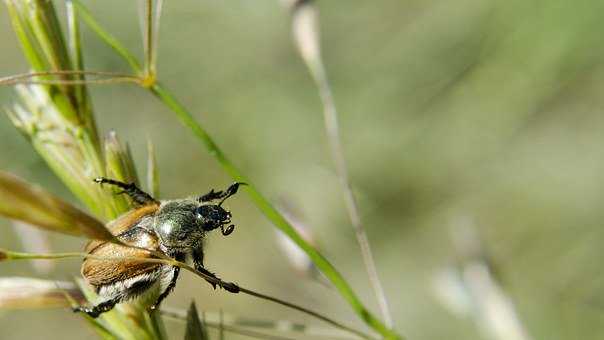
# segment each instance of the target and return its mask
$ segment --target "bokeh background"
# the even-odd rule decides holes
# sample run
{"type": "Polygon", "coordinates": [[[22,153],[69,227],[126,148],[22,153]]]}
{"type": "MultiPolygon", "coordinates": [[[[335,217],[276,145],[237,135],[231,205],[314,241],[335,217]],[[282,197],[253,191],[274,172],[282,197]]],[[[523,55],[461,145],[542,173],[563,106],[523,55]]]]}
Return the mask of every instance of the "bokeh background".
{"type": "MultiPolygon", "coordinates": [[[[601,339],[604,335],[604,281],[602,231],[604,192],[604,44],[601,39],[604,2],[595,0],[487,0],[395,0],[318,1],[322,30],[323,54],[340,114],[342,136],[352,180],[398,330],[411,339],[490,339],[475,318],[446,306],[436,283],[444,270],[460,260],[454,243],[456,224],[474,228],[505,292],[515,304],[520,321],[533,339],[601,339]]],[[[219,0],[165,1],[159,48],[159,78],[178,95],[236,163],[271,200],[286,204],[311,231],[326,256],[337,266],[371,308],[377,311],[326,147],[320,103],[314,86],[291,41],[289,16],[279,1],[219,0]]],[[[132,84],[91,86],[98,123],[105,133],[112,129],[131,146],[141,176],[145,174],[147,136],[156,142],[163,198],[176,198],[227,186],[231,182],[205,150],[160,102],[132,84]]],[[[278,245],[275,230],[244,194],[228,202],[238,228],[228,239],[214,234],[208,244],[207,266],[226,279],[317,309],[355,326],[364,327],[337,293],[296,272],[278,245]]],[[[285,319],[321,326],[318,322],[296,312],[253,298],[212,291],[208,285],[185,272],[166,305],[183,308],[194,298],[201,309],[254,318],[285,319]]],[[[0,311],[0,339],[62,338],[77,339],[93,335],[83,322],[66,310],[0,311]]],[[[0,118],[0,168],[40,184],[70,201],[75,201],[3,114],[0,118]]],[[[142,53],[136,1],[106,0],[85,2],[101,22],[126,45],[142,53]]],[[[0,9],[0,76],[28,72],[3,5],[0,9]]],[[[87,29],[83,28],[87,68],[94,70],[127,71],[127,66],[87,29]]],[[[38,272],[27,262],[2,263],[0,274],[65,279],[79,274],[79,260],[57,262],[45,273],[38,272]]],[[[8,221],[0,220],[0,247],[23,249],[21,240],[8,221]]],[[[53,251],[79,251],[83,240],[59,235],[49,235],[53,251]]],[[[7,106],[15,99],[13,89],[0,87],[0,103],[7,106]]],[[[183,324],[167,322],[176,339],[183,335],[183,324]]]]}

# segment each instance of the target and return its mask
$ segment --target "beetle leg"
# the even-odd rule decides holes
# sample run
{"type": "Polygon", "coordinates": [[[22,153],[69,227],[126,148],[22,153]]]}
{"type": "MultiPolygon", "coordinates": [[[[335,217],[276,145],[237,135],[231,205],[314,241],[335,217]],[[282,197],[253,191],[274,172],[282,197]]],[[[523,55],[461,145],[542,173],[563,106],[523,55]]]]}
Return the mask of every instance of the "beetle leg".
{"type": "Polygon", "coordinates": [[[208,279],[205,280],[215,289],[219,286],[229,292],[234,293],[239,293],[240,289],[235,283],[223,281],[213,273],[207,270],[203,265],[203,252],[200,248],[196,251],[194,251],[192,255],[195,269],[202,273],[214,278],[220,280],[220,282],[213,282],[208,279]]]}
{"type": "MultiPolygon", "coordinates": [[[[209,271],[204,267],[203,262],[204,257],[203,250],[199,249],[199,250],[193,252],[192,256],[195,269],[202,273],[207,275],[218,279],[218,277],[213,273],[209,271]]],[[[207,279],[206,280],[215,290],[217,285],[217,284],[207,279]]]]}
{"type": "MultiPolygon", "coordinates": [[[[202,266],[200,267],[195,268],[202,273],[217,279],[219,279],[215,274],[209,271],[203,267],[202,266]]],[[[206,279],[207,283],[208,282],[215,290],[217,286],[217,283],[213,282],[210,280],[206,279]]]]}
{"type": "Polygon", "coordinates": [[[116,304],[120,302],[121,298],[113,298],[115,299],[108,300],[91,307],[85,306],[80,306],[73,308],[73,312],[83,312],[87,314],[93,318],[97,318],[101,314],[110,310],[113,309],[116,304]]]}
{"type": "Polygon", "coordinates": [[[224,191],[220,191],[216,192],[212,188],[209,192],[199,197],[198,196],[198,201],[201,202],[207,202],[222,198],[223,192],[224,191]]]}
{"type": "Polygon", "coordinates": [[[198,198],[198,201],[203,202],[207,202],[220,199],[223,201],[237,192],[240,185],[247,185],[246,183],[240,182],[235,182],[229,186],[226,190],[222,191],[214,191],[214,189],[210,190],[207,194],[203,195],[198,198]]]}
{"type": "Polygon", "coordinates": [[[153,197],[137,187],[134,183],[126,183],[102,177],[99,177],[93,180],[100,184],[108,184],[116,186],[124,191],[119,193],[126,193],[132,200],[141,205],[154,204],[159,204],[153,197]]]}
{"type": "Polygon", "coordinates": [[[240,182],[236,182],[229,186],[225,192],[224,196],[221,201],[218,205],[220,206],[225,200],[237,193],[238,190],[240,185],[247,185],[247,183],[240,182]]]}

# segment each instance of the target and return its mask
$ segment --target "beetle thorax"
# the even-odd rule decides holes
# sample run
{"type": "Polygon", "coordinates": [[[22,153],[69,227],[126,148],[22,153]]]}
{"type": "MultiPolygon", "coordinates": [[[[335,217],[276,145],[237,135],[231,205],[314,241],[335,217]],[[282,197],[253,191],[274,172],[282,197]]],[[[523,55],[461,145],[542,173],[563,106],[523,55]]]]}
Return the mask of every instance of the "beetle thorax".
{"type": "Polygon", "coordinates": [[[200,224],[195,211],[198,205],[195,201],[189,200],[175,200],[163,202],[154,220],[154,230],[158,235],[163,246],[168,249],[177,249],[185,251],[191,249],[197,248],[203,240],[205,233],[200,224]]]}

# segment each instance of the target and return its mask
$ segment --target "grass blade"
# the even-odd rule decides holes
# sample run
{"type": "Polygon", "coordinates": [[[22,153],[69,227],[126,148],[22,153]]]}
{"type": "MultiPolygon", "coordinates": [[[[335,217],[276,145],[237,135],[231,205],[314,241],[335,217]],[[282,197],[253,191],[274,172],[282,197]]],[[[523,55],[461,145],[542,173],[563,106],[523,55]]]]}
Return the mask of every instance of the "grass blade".
{"type": "Polygon", "coordinates": [[[184,339],[187,340],[209,340],[208,336],[207,331],[204,325],[201,321],[196,307],[194,302],[191,302],[187,315],[186,331],[184,339]]]}
{"type": "MultiPolygon", "coordinates": [[[[137,182],[137,177],[133,161],[127,147],[122,146],[115,132],[111,130],[105,140],[104,145],[106,168],[106,173],[107,177],[127,183],[137,182]]],[[[118,195],[119,191],[111,187],[105,187],[105,190],[112,193],[113,197],[112,203],[115,205],[117,211],[123,212],[129,210],[132,205],[126,195],[118,195]]]]}
{"type": "Polygon", "coordinates": [[[18,4],[13,0],[5,0],[11,22],[17,37],[21,44],[22,50],[31,67],[38,72],[46,69],[46,63],[43,58],[42,53],[33,42],[32,33],[27,24],[18,6],[23,6],[23,4],[18,4]]]}

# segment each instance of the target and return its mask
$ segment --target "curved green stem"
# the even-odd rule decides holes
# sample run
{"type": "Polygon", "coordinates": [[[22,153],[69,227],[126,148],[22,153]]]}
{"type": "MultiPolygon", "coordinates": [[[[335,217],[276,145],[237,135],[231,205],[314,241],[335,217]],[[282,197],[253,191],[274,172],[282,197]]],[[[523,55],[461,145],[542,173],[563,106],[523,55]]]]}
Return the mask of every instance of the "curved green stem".
{"type": "Polygon", "coordinates": [[[149,88],[157,97],[175,113],[183,125],[190,129],[193,133],[216,159],[223,168],[235,181],[247,183],[246,190],[254,202],[267,218],[272,222],[304,251],[332,283],[361,319],[372,328],[386,338],[391,339],[400,339],[399,335],[387,327],[364,306],[348,283],[332,264],[300,235],[278,210],[260,193],[249,179],[243,175],[227,157],[209,135],[185,108],[166,90],[158,83],[149,88]]]}

